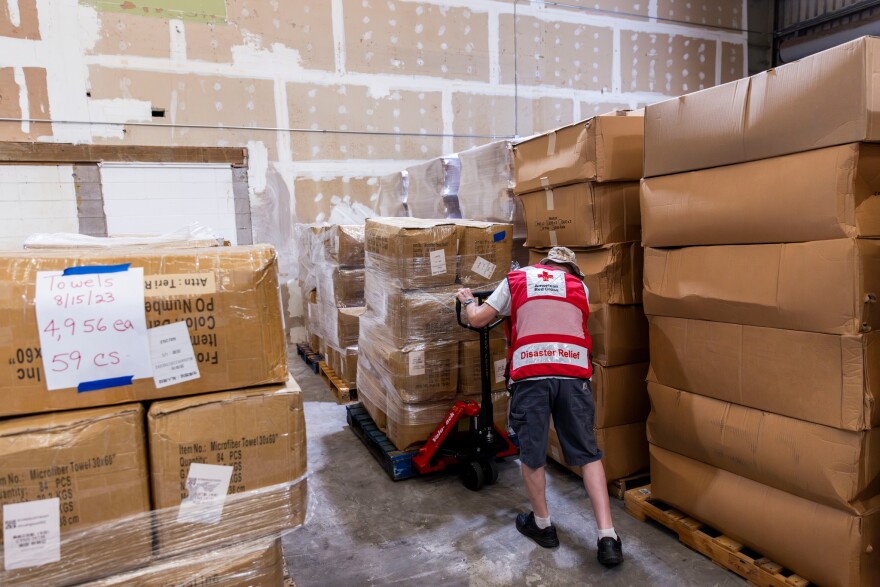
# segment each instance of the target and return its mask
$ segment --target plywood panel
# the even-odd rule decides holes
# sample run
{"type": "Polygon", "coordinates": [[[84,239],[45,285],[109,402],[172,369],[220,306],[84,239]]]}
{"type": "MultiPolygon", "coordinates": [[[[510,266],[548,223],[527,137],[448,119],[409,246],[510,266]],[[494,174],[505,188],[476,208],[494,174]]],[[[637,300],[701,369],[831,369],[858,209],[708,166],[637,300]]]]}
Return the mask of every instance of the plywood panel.
{"type": "Polygon", "coordinates": [[[330,220],[336,207],[341,207],[339,213],[357,203],[371,208],[378,197],[379,182],[377,177],[352,177],[350,178],[339,178],[317,179],[300,178],[296,179],[294,188],[295,194],[295,217],[299,219],[308,218],[319,222],[330,220]]]}

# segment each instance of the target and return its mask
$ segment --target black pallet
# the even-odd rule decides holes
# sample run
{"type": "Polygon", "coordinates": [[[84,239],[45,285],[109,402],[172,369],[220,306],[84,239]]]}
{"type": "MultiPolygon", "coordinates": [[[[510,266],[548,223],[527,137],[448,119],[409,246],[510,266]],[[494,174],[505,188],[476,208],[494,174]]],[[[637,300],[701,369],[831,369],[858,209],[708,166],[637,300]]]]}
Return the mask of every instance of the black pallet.
{"type": "Polygon", "coordinates": [[[384,433],[380,430],[362,404],[358,403],[346,406],[347,422],[354,433],[364,444],[390,478],[395,481],[410,478],[419,474],[413,465],[412,460],[418,451],[400,451],[391,442],[384,433]]]}
{"type": "Polygon", "coordinates": [[[324,360],[323,356],[313,351],[309,345],[304,343],[297,343],[296,346],[297,353],[312,370],[314,373],[319,374],[320,368],[319,364],[324,360]]]}

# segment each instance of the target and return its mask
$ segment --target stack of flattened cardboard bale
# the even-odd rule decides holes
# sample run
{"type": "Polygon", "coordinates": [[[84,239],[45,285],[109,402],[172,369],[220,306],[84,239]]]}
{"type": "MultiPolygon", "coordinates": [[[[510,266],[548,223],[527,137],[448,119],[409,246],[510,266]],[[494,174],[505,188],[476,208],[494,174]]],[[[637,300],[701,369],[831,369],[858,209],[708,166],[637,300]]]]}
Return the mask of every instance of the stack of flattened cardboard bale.
{"type": "Polygon", "coordinates": [[[319,232],[313,232],[311,256],[316,289],[315,305],[311,315],[318,320],[309,327],[321,339],[320,352],[331,369],[352,388],[356,385],[357,347],[360,317],[365,312],[364,301],[364,225],[329,225],[319,232]]]}
{"type": "MultiPolygon", "coordinates": [[[[589,292],[590,315],[587,327],[593,339],[593,392],[596,405],[595,424],[597,441],[604,454],[603,462],[609,480],[621,479],[648,468],[648,453],[645,426],[649,405],[644,379],[648,368],[648,342],[647,323],[642,306],[642,253],[638,196],[643,154],[643,119],[641,110],[602,115],[528,139],[514,146],[516,193],[522,201],[527,229],[527,246],[531,248],[529,264],[538,263],[552,246],[564,246],[574,249],[589,292]]],[[[551,458],[565,465],[556,432],[552,428],[548,453],[551,458]]]]}
{"type": "Polygon", "coordinates": [[[644,304],[650,320],[651,358],[649,389],[653,408],[648,422],[653,495],[816,584],[833,586],[880,585],[880,402],[876,401],[880,382],[880,306],[880,146],[865,141],[878,141],[876,81],[880,39],[864,38],[755,76],[646,108],[645,178],[642,188],[643,240],[645,244],[644,304]]]}
{"type": "Polygon", "coordinates": [[[0,585],[65,585],[85,582],[154,584],[183,583],[194,577],[216,577],[236,568],[253,584],[281,572],[277,539],[281,532],[302,523],[306,511],[305,436],[301,391],[289,377],[279,295],[276,252],[269,246],[88,250],[3,253],[0,260],[0,411],[0,494],[3,553],[0,557],[0,585]],[[132,369],[127,376],[99,377],[117,364],[132,369]],[[137,579],[104,579],[139,568],[137,579]],[[222,549],[239,544],[234,554],[222,549]]]}
{"type": "Polygon", "coordinates": [[[475,147],[459,153],[461,172],[458,196],[462,217],[474,220],[510,223],[514,225],[513,251],[513,259],[516,264],[523,266],[528,264],[528,251],[524,245],[526,238],[526,226],[521,202],[514,194],[513,142],[506,140],[475,147]]]}
{"type": "MultiPolygon", "coordinates": [[[[365,294],[367,309],[361,320],[357,377],[358,397],[378,425],[399,449],[404,450],[426,441],[457,398],[466,398],[480,402],[479,349],[475,334],[458,325],[455,314],[455,293],[462,285],[476,289],[491,289],[508,273],[511,261],[512,226],[508,224],[405,218],[367,219],[365,231],[366,269],[365,294]]],[[[504,380],[506,345],[499,328],[491,347],[495,376],[493,384],[496,423],[506,429],[507,401],[504,380]]]]}

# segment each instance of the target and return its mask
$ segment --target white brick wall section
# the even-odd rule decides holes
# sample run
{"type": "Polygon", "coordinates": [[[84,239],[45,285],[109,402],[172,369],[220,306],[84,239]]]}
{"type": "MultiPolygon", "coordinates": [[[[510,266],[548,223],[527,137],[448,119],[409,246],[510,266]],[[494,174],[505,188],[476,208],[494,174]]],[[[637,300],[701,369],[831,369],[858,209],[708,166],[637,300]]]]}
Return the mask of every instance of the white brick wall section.
{"type": "Polygon", "coordinates": [[[71,166],[33,165],[0,165],[0,249],[20,249],[22,241],[31,234],[38,232],[78,232],[79,223],[76,204],[76,193],[71,166]]]}

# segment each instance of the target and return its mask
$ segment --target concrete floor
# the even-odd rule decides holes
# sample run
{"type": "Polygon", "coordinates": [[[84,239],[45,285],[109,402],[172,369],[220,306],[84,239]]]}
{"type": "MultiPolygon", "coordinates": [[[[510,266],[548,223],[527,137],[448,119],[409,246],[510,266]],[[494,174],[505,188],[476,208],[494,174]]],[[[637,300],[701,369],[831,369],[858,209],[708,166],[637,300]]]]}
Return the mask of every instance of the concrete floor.
{"type": "Polygon", "coordinates": [[[499,464],[499,482],[476,493],[465,489],[456,475],[415,478],[393,483],[346,424],[344,407],[337,405],[323,381],[310,371],[294,351],[290,361],[292,373],[304,391],[308,443],[309,503],[306,524],[284,536],[284,553],[293,579],[298,587],[346,585],[409,585],[423,581],[452,586],[510,586],[605,585],[609,586],[684,585],[742,587],[746,582],[679,543],[674,534],[656,524],[639,522],[624,512],[622,501],[611,498],[615,527],[623,539],[625,562],[615,569],[605,569],[596,561],[596,530],[586,493],[579,477],[552,463],[547,464],[548,504],[562,544],[556,550],[543,549],[518,533],[513,524],[517,512],[529,511],[516,459],[499,464]]]}

